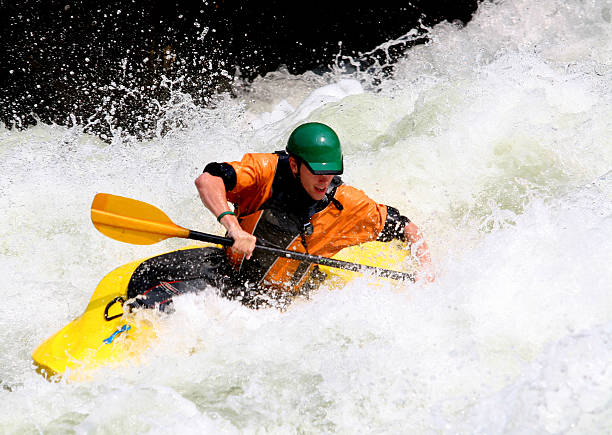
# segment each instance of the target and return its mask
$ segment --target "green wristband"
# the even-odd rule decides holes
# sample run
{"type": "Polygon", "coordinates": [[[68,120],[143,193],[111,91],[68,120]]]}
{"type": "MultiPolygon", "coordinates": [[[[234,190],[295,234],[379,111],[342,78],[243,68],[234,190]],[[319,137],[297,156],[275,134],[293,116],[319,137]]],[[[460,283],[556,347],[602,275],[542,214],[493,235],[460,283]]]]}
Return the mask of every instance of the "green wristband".
{"type": "Polygon", "coordinates": [[[226,215],[234,215],[235,217],[235,213],[232,211],[226,211],[224,212],[223,212],[217,216],[217,220],[220,224],[221,219],[226,215]]]}

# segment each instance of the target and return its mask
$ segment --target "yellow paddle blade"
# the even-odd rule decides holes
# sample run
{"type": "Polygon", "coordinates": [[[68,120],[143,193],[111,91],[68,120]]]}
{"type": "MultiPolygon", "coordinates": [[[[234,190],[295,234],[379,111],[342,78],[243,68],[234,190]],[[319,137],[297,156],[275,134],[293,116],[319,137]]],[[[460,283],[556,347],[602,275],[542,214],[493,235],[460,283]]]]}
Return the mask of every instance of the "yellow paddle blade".
{"type": "Polygon", "coordinates": [[[94,198],[91,208],[91,218],[94,225],[100,232],[109,237],[126,243],[146,245],[156,243],[170,237],[189,238],[190,231],[173,223],[164,212],[154,206],[144,202],[124,197],[99,192],[94,198]]]}

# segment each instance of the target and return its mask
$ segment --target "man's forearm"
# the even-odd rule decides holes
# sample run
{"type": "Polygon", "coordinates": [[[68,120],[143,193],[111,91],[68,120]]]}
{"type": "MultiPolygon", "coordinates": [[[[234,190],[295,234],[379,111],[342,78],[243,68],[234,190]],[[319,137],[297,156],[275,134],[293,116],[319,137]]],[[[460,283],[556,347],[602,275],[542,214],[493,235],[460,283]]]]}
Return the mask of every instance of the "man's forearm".
{"type": "Polygon", "coordinates": [[[413,249],[414,254],[421,265],[427,264],[431,264],[431,257],[428,246],[425,240],[417,226],[413,222],[409,222],[405,227],[404,232],[406,240],[410,243],[413,249]]]}
{"type": "Polygon", "coordinates": [[[208,173],[202,173],[195,181],[196,186],[201,200],[205,207],[211,211],[216,216],[225,211],[230,210],[223,181],[220,177],[214,176],[208,173]]]}

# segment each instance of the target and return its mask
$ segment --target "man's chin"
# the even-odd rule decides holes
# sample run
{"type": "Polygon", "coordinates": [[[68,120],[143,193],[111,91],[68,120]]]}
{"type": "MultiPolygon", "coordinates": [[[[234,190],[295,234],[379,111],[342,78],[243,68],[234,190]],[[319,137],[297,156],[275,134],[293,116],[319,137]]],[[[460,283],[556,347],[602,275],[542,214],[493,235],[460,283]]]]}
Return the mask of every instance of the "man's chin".
{"type": "Polygon", "coordinates": [[[318,201],[322,200],[325,196],[325,192],[320,193],[318,192],[313,192],[315,193],[310,193],[311,198],[312,198],[317,201],[318,201]]]}

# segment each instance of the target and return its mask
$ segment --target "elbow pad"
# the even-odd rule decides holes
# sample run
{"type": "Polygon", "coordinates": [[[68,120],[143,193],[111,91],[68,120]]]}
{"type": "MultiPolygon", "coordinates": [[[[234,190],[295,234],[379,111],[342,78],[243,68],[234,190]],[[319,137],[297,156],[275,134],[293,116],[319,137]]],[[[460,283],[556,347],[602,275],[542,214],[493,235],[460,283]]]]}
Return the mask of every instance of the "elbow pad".
{"type": "Polygon", "coordinates": [[[387,217],[384,228],[379,235],[376,241],[388,242],[395,239],[403,241],[406,241],[404,229],[405,227],[410,221],[407,217],[401,215],[397,209],[387,206],[387,217]]]}
{"type": "Polygon", "coordinates": [[[237,177],[236,173],[234,169],[231,165],[227,163],[222,163],[212,162],[207,164],[203,172],[211,173],[211,175],[219,177],[223,180],[225,188],[227,192],[231,191],[236,186],[237,182],[237,177]]]}

